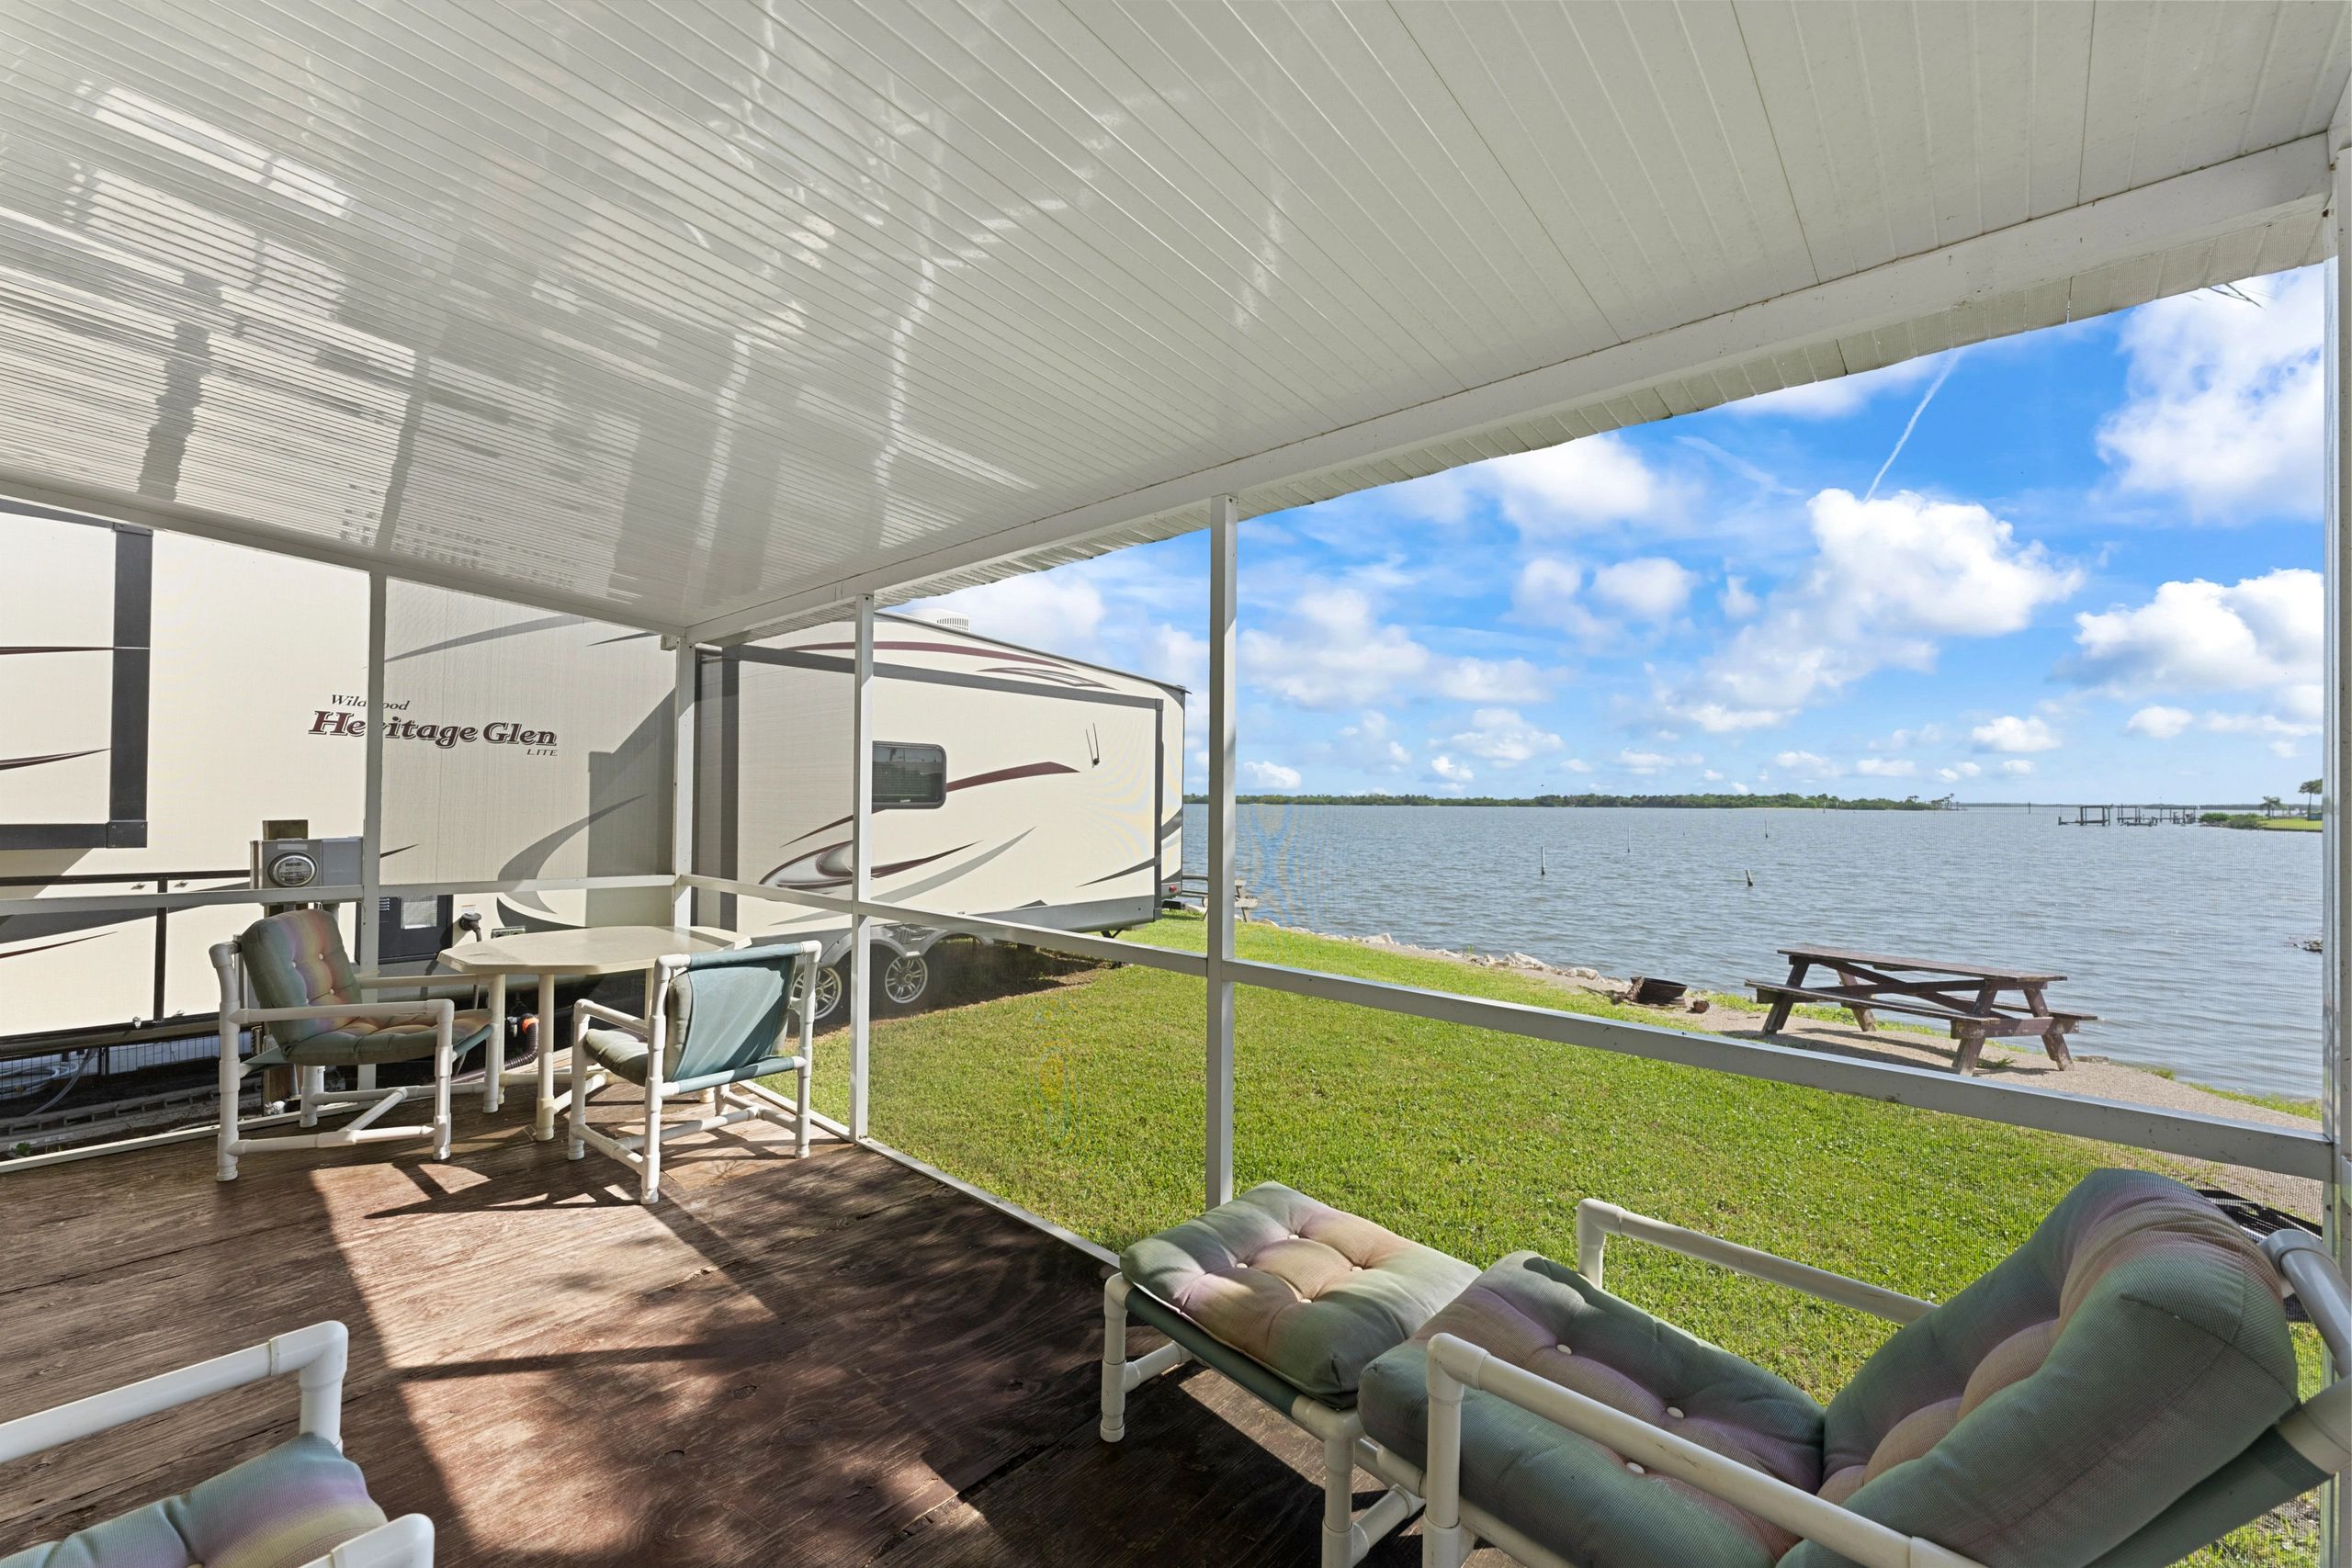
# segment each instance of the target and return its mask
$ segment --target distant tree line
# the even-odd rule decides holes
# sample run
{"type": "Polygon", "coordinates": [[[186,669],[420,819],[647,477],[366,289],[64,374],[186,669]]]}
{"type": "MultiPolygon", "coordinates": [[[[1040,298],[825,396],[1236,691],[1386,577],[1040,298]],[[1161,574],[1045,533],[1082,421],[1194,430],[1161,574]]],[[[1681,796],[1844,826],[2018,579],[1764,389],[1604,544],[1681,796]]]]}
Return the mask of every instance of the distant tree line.
{"type": "MultiPolygon", "coordinates": [[[[1818,794],[1678,794],[1656,795],[1555,794],[1521,797],[1436,795],[1420,794],[1325,794],[1294,793],[1238,795],[1239,804],[1287,804],[1348,806],[1464,806],[1545,807],[1785,808],[1854,810],[1936,810],[1944,804],[1914,796],[1899,800],[1883,797],[1851,798],[1818,794]]],[[[1206,804],[1206,795],[1187,794],[1187,804],[1206,804]]]]}

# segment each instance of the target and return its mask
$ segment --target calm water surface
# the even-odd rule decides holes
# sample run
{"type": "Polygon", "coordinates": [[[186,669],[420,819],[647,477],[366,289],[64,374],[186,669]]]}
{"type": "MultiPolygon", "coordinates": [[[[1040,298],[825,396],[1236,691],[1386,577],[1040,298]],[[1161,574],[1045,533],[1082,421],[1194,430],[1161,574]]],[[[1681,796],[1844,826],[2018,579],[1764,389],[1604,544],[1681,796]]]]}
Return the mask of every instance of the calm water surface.
{"type": "MultiPolygon", "coordinates": [[[[2062,828],[2053,809],[1926,812],[1382,807],[1243,807],[1240,873],[1267,917],[1317,931],[1489,953],[1524,952],[1556,964],[1588,964],[1613,976],[1651,974],[1726,991],[1786,970],[1775,949],[1795,943],[2064,972],[2052,1003],[2099,1015],[2075,1037],[2077,1052],[2176,1069],[2191,1080],[2315,1098],[2319,1091],[2320,959],[2293,944],[2321,933],[2319,835],[2181,828],[2062,828]]],[[[1205,807],[1187,807],[1185,849],[1192,870],[1205,863],[1205,807]]]]}

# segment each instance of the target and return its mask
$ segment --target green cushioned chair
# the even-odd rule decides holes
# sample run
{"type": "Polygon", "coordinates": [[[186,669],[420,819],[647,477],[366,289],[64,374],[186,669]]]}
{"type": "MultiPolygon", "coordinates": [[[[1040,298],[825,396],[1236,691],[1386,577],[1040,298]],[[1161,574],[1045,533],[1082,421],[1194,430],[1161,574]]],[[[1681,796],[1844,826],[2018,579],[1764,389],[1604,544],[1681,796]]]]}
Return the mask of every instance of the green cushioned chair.
{"type": "Polygon", "coordinates": [[[0,1463],[38,1453],[217,1393],[289,1373],[300,1382],[300,1429],[297,1436],[172,1497],[0,1557],[0,1568],[432,1568],[434,1530],[421,1514],[390,1520],[369,1495],[360,1470],[341,1451],[340,1395],[348,1353],[345,1325],[332,1321],[310,1325],[240,1351],[0,1424],[0,1463]]]}
{"type": "Polygon", "coordinates": [[[639,1170],[641,1201],[650,1204],[659,1198],[662,1143],[670,1138],[760,1118],[794,1130],[796,1156],[806,1157],[809,1148],[814,1009],[806,1000],[815,987],[822,946],[810,941],[664,957],[655,966],[650,1017],[640,1019],[586,1000],[574,1005],[569,1156],[581,1159],[590,1145],[639,1170]],[[642,1092],[643,1132],[616,1137],[588,1124],[590,1097],[616,1078],[642,1092]],[[797,1076],[797,1110],[788,1113],[778,1103],[742,1088],[752,1079],[790,1072],[797,1076]],[[707,1093],[711,1112],[690,1121],[663,1123],[665,1099],[707,1093]]]}
{"type": "Polygon", "coordinates": [[[2352,1399],[2341,1384],[2300,1405],[2279,1269],[2335,1338],[2345,1319],[2343,1283],[2311,1238],[2282,1235],[2260,1248],[2205,1198],[2153,1173],[2110,1169],[2086,1178],[2016,1252],[1946,1304],[1933,1306],[1593,1203],[1579,1211],[1579,1270],[1523,1253],[1504,1260],[1363,1375],[1360,1396],[1367,1436],[1420,1471],[1429,1507],[1428,1564],[1453,1568],[1476,1537],[1541,1568],[1774,1567],[2158,1568],[2341,1470],[2352,1399]],[[1614,1231],[1886,1315],[1903,1325],[1824,1409],[1781,1381],[1653,1318],[1600,1288],[1602,1241],[1614,1231]]]}
{"type": "Polygon", "coordinates": [[[209,952],[220,986],[219,1179],[235,1180],[241,1155],[430,1138],[435,1158],[447,1158],[451,1133],[450,1082],[458,1057],[487,1039],[490,1017],[483,1010],[458,1010],[447,995],[402,1000],[367,1000],[370,988],[430,989],[419,977],[355,974],[333,911],[306,908],[268,916],[209,952]],[[322,1113],[358,1112],[352,1121],[332,1131],[254,1137],[242,1132],[239,1091],[245,1074],[275,1066],[291,1067],[297,1079],[300,1125],[315,1129],[322,1113]],[[376,1068],[384,1063],[430,1060],[430,1083],[401,1087],[376,1085],[376,1068]],[[430,1095],[434,1113],[429,1124],[378,1125],[382,1115],[409,1099],[430,1095]],[[267,1043],[250,1058],[240,1058],[239,1039],[247,1025],[258,1025],[267,1043]],[[328,1067],[351,1069],[354,1086],[329,1091],[324,1076],[328,1067]]]}
{"type": "Polygon", "coordinates": [[[1346,1568],[1420,1506],[1418,1495],[1395,1486],[1361,1517],[1352,1517],[1353,1480],[1363,1427],[1355,1408],[1360,1377],[1375,1358],[1403,1341],[1476,1276],[1472,1266],[1270,1181],[1199,1217],[1135,1243],[1122,1258],[1121,1271],[1106,1282],[1101,1434],[1108,1441],[1124,1438],[1125,1394],[1141,1382],[1185,1360],[1198,1359],[1322,1440],[1325,1451],[1324,1568],[1346,1568]],[[1131,1362],[1125,1352],[1129,1314],[1167,1335],[1170,1343],[1131,1362]]]}

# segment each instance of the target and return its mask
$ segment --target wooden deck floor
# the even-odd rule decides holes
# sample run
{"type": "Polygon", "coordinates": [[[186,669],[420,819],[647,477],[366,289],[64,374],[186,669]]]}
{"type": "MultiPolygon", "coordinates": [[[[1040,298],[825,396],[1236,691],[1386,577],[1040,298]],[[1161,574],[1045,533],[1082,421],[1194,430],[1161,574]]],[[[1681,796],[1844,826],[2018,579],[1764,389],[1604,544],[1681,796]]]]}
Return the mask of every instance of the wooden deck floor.
{"type": "MultiPolygon", "coordinates": [[[[492,1120],[464,1112],[452,1161],[302,1154],[249,1157],[236,1184],[212,1181],[209,1146],[189,1145],[0,1177],[0,1417],[17,1415],[334,1316],[353,1334],[345,1437],[387,1510],[426,1512],[441,1529],[440,1563],[576,1568],[653,1564],[1304,1564],[1317,1560],[1316,1451],[1299,1434],[1210,1374],[1181,1370],[1133,1395],[1125,1444],[1094,1438],[1102,1267],[1084,1255],[874,1154],[827,1144],[796,1163],[766,1135],[709,1134],[673,1145],[661,1206],[637,1205],[616,1164],[529,1140],[524,1107],[492,1120]]],[[[0,1472],[0,1554],[178,1489],[292,1430],[292,1389],[267,1384],[0,1472]]],[[[1396,1568],[1419,1562],[1419,1540],[1394,1539],[1372,1561],[1396,1568]]]]}

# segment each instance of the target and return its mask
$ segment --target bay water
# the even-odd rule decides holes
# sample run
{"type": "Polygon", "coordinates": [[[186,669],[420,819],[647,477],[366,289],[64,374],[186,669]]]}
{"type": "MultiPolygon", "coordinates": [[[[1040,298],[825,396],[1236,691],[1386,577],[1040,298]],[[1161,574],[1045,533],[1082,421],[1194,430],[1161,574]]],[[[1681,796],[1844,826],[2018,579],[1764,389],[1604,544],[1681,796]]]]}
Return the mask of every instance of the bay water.
{"type": "MultiPolygon", "coordinates": [[[[1240,807],[1239,872],[1264,919],[1340,936],[1387,935],[1417,945],[1496,954],[1523,953],[1557,965],[1588,965],[1613,977],[1649,975],[1727,992],[1787,973],[1778,947],[1804,945],[2064,973],[2052,1005],[2098,1015],[2073,1037],[2075,1052],[2171,1069],[2191,1081],[2312,1099],[2320,1092],[2321,959],[2297,945],[2322,934],[2320,834],[2189,827],[2062,827],[2054,807],[1905,811],[1258,805],[1240,807]]],[[[1185,807],[1187,869],[1205,865],[1206,807],[1185,807]]]]}

